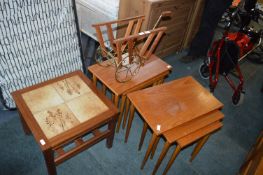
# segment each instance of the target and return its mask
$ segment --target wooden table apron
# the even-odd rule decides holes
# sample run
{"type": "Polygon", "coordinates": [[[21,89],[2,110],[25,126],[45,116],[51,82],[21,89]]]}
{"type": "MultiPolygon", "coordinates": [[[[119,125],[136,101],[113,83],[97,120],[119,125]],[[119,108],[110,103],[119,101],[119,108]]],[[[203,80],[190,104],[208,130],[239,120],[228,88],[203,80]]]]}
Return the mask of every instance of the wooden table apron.
{"type": "MultiPolygon", "coordinates": [[[[29,131],[31,131],[44,154],[46,161],[52,163],[50,156],[52,157],[55,155],[51,155],[55,149],[68,143],[74,141],[74,139],[78,138],[105,124],[109,124],[112,130],[104,136],[104,138],[111,137],[113,138],[115,125],[118,113],[118,111],[111,101],[109,100],[100,92],[94,87],[91,81],[86,78],[84,74],[80,71],[76,71],[54,79],[50,80],[44,82],[12,93],[12,95],[15,101],[20,114],[21,120],[26,133],[29,134],[29,131]],[[55,136],[50,139],[47,138],[42,130],[38,124],[36,120],[26,104],[25,104],[21,94],[25,93],[44,86],[70,77],[74,76],[78,75],[99,98],[108,106],[108,110],[88,120],[83,122],[72,128],[55,136]],[[41,144],[39,140],[44,140],[45,144],[41,144]]],[[[57,174],[53,170],[49,171],[52,174],[57,174]]]]}

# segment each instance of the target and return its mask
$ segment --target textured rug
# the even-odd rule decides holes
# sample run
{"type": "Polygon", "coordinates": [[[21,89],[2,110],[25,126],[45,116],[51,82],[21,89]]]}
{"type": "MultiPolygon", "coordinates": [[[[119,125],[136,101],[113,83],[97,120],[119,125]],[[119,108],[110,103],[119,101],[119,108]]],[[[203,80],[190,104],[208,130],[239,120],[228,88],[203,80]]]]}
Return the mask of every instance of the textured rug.
{"type": "MultiPolygon", "coordinates": [[[[192,163],[188,162],[193,146],[187,148],[181,151],[167,175],[232,175],[237,173],[248,151],[255,142],[256,138],[263,126],[263,120],[262,116],[263,110],[262,106],[263,102],[263,93],[260,93],[260,89],[263,82],[263,72],[262,65],[249,65],[244,66],[246,96],[243,105],[236,107],[233,106],[231,100],[232,90],[221,76],[220,81],[214,95],[224,103],[223,113],[226,115],[223,121],[224,127],[211,137],[192,163]]],[[[148,160],[143,170],[140,170],[140,165],[146,150],[151,134],[148,130],[141,152],[137,150],[143,123],[139,116],[135,115],[128,143],[124,144],[124,132],[122,129],[115,137],[112,149],[106,148],[104,141],[81,153],[58,166],[57,169],[58,175],[150,175],[164,144],[162,138],[158,146],[153,160],[148,160]]],[[[18,115],[16,111],[0,111],[0,175],[46,175],[47,172],[43,156],[40,149],[32,135],[26,136],[23,131],[18,115]]],[[[165,81],[169,81],[183,76],[190,75],[194,76],[204,86],[208,85],[207,80],[202,80],[198,74],[198,68],[202,60],[197,60],[187,65],[179,62],[175,55],[164,59],[174,67],[172,73],[165,81]]],[[[162,173],[175,147],[174,145],[170,149],[156,175],[158,175],[162,173]]]]}

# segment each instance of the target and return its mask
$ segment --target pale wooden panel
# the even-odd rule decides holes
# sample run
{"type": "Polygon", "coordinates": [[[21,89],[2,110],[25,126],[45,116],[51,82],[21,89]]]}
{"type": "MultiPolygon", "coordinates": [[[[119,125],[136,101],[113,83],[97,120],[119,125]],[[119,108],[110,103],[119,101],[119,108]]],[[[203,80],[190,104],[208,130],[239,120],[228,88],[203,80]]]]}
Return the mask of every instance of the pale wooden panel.
{"type": "Polygon", "coordinates": [[[91,91],[66,103],[67,105],[74,114],[76,117],[80,122],[84,122],[108,110],[108,108],[96,95],[96,94],[91,91]]]}
{"type": "Polygon", "coordinates": [[[37,113],[33,113],[33,115],[37,122],[48,139],[49,139],[73,127],[79,124],[80,123],[74,115],[70,110],[65,104],[61,104],[61,105],[56,106],[42,111],[37,113]]]}
{"type": "Polygon", "coordinates": [[[80,96],[86,93],[91,91],[91,90],[83,81],[79,76],[74,76],[69,78],[68,78],[61,81],[56,82],[51,85],[56,89],[56,90],[62,98],[64,101],[68,101],[72,99],[80,96]]]}
{"type": "Polygon", "coordinates": [[[32,113],[35,113],[51,107],[53,107],[63,103],[64,102],[60,95],[57,92],[53,87],[48,85],[41,88],[36,89],[26,93],[22,94],[22,97],[32,113]]]}

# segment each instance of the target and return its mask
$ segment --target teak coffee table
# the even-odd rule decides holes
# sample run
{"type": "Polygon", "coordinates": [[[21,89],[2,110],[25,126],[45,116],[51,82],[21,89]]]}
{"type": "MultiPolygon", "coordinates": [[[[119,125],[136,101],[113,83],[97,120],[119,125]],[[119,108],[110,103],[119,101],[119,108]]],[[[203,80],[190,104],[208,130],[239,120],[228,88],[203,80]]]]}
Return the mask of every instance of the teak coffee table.
{"type": "MultiPolygon", "coordinates": [[[[128,93],[148,87],[154,85],[162,84],[164,80],[169,74],[171,72],[172,66],[168,64],[153,54],[149,58],[145,63],[145,65],[140,68],[139,73],[135,76],[129,81],[124,83],[119,83],[115,78],[115,67],[113,66],[104,67],[97,64],[88,67],[88,70],[92,73],[93,77],[93,82],[96,86],[99,80],[102,84],[102,92],[105,94],[107,87],[112,94],[113,99],[115,106],[120,107],[120,113],[117,124],[117,133],[119,130],[122,119],[126,98],[128,93]],[[120,106],[119,101],[120,97],[121,99],[120,106]]],[[[124,116],[127,116],[128,106],[127,104],[124,116]]],[[[123,120],[123,129],[126,124],[126,117],[123,120]]]]}
{"type": "Polygon", "coordinates": [[[106,138],[106,144],[108,148],[112,147],[118,111],[116,107],[100,92],[96,88],[88,78],[80,71],[76,71],[54,79],[29,87],[13,92],[12,95],[18,109],[25,133],[28,134],[32,133],[40,147],[43,153],[48,171],[50,175],[56,174],[56,166],[75,155],[106,138]],[[71,143],[71,149],[66,151],[63,148],[71,143]],[[83,139],[83,137],[89,134],[93,136],[88,139],[83,139]],[[108,125],[105,130],[105,125],[108,125]]]}

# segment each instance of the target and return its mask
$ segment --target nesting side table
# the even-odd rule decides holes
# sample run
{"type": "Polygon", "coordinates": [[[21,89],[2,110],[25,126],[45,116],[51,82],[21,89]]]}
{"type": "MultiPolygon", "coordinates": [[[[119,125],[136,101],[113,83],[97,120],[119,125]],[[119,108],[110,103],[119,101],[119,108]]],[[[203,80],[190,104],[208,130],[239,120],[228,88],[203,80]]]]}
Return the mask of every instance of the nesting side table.
{"type": "MultiPolygon", "coordinates": [[[[99,80],[102,84],[102,91],[105,95],[106,89],[108,88],[112,94],[112,100],[117,108],[119,105],[120,113],[117,124],[117,132],[118,132],[122,121],[125,103],[127,95],[127,93],[142,89],[150,86],[155,85],[162,84],[166,76],[168,76],[172,68],[171,66],[162,60],[158,57],[152,54],[148,61],[146,61],[144,66],[141,67],[138,74],[129,81],[124,83],[120,83],[116,81],[115,76],[115,66],[104,67],[97,64],[88,67],[88,70],[92,73],[93,77],[93,82],[96,86],[99,80]],[[119,103],[119,99],[121,99],[120,105],[119,103]]],[[[126,124],[126,118],[123,118],[123,129],[126,124]]],[[[127,108],[129,105],[125,106],[127,108]]],[[[125,111],[127,114],[127,109],[125,111]]],[[[126,114],[123,116],[128,116],[126,114]]]]}
{"type": "MultiPolygon", "coordinates": [[[[192,134],[196,131],[214,124],[214,122],[218,122],[221,128],[220,120],[223,119],[220,117],[215,120],[211,121],[209,119],[212,113],[218,112],[224,105],[219,101],[208,91],[203,87],[192,77],[188,75],[188,77],[181,78],[167,83],[130,93],[127,95],[130,102],[130,113],[124,141],[127,142],[133,119],[135,110],[137,110],[144,122],[143,130],[139,146],[139,150],[142,145],[147,129],[150,128],[153,132],[150,142],[141,166],[142,169],[151,153],[153,155],[159,140],[163,136],[168,140],[167,145],[178,142],[178,143],[182,143],[182,139],[186,138],[192,142],[193,142],[199,139],[198,137],[189,139],[187,138],[199,135],[200,134],[192,134]]],[[[168,146],[164,152],[168,151],[168,146]]],[[[188,144],[182,144],[183,147],[188,144]]]]}

